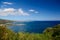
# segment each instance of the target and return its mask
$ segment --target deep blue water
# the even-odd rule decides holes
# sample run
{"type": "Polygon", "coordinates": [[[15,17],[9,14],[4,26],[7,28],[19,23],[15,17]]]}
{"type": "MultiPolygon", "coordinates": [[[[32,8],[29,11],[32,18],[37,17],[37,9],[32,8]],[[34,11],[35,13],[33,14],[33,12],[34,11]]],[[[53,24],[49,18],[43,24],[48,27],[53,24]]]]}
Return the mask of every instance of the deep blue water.
{"type": "Polygon", "coordinates": [[[24,24],[22,25],[18,25],[10,26],[9,29],[11,29],[15,32],[24,32],[37,33],[41,33],[48,27],[52,27],[58,24],[60,24],[60,21],[32,21],[28,22],[15,22],[12,24],[24,24]]]}

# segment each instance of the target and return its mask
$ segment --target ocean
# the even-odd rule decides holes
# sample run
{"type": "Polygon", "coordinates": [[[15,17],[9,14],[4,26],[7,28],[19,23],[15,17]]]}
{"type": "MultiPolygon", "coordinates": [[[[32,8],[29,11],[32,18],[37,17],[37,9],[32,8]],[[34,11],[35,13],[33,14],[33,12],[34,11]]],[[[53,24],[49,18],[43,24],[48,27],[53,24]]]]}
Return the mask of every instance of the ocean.
{"type": "Polygon", "coordinates": [[[46,28],[50,27],[54,27],[56,25],[60,24],[60,21],[27,21],[23,22],[14,22],[12,23],[16,25],[14,25],[7,27],[15,32],[23,32],[36,33],[42,33],[46,28]]]}

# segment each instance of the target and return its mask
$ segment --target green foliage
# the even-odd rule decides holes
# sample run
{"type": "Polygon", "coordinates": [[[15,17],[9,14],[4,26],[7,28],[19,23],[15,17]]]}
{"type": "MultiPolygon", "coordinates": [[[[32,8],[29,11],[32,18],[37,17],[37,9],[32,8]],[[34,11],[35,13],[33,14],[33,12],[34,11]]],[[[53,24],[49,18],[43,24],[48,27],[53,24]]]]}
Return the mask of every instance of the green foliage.
{"type": "Polygon", "coordinates": [[[50,38],[48,39],[55,40],[60,40],[60,25],[57,25],[52,28],[47,28],[44,33],[46,35],[50,38]]]}
{"type": "Polygon", "coordinates": [[[5,26],[0,26],[0,40],[60,40],[60,25],[57,25],[52,28],[47,28],[42,34],[38,33],[30,33],[20,32],[16,33],[9,29],[5,26]]]}
{"type": "Polygon", "coordinates": [[[15,33],[12,31],[6,28],[6,26],[0,26],[0,40],[11,40],[15,39],[15,33]]]}

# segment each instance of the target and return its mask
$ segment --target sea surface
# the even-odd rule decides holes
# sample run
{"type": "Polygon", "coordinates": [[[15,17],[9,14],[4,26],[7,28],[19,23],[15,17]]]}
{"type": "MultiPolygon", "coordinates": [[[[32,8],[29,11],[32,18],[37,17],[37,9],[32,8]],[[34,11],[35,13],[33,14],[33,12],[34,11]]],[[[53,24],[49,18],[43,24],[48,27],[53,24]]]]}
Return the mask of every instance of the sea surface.
{"type": "Polygon", "coordinates": [[[56,25],[60,24],[60,21],[26,21],[24,22],[15,22],[11,23],[15,25],[13,25],[8,27],[10,29],[14,31],[15,32],[23,32],[36,33],[42,33],[46,28],[55,26],[56,25]]]}

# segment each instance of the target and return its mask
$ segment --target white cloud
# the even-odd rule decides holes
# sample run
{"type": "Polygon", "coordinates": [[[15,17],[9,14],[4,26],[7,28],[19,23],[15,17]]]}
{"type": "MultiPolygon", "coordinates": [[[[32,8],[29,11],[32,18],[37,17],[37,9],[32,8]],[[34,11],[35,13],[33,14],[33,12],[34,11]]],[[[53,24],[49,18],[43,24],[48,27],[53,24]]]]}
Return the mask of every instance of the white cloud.
{"type": "Polygon", "coordinates": [[[11,2],[0,2],[2,3],[1,8],[8,7],[8,6],[14,4],[11,2]]]}
{"type": "Polygon", "coordinates": [[[38,11],[31,9],[30,8],[29,12],[38,13],[40,13],[38,11]]]}
{"type": "Polygon", "coordinates": [[[20,14],[21,16],[21,14],[25,16],[26,14],[28,17],[29,14],[24,12],[22,9],[18,9],[18,11],[20,14]]]}
{"type": "Polygon", "coordinates": [[[1,2],[6,5],[6,4],[9,5],[14,4],[10,2],[1,2]]]}
{"type": "Polygon", "coordinates": [[[31,9],[28,11],[33,12],[36,10],[31,9]]]}
{"type": "Polygon", "coordinates": [[[12,15],[16,16],[17,15],[28,16],[29,16],[29,14],[25,12],[20,8],[21,9],[9,8],[3,8],[5,9],[0,9],[0,16],[5,16],[12,15]]]}
{"type": "Polygon", "coordinates": [[[9,12],[14,12],[16,10],[13,8],[6,8],[2,11],[9,12]]]}

